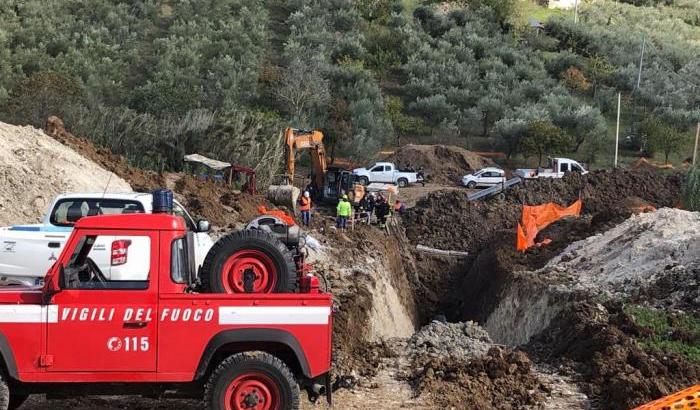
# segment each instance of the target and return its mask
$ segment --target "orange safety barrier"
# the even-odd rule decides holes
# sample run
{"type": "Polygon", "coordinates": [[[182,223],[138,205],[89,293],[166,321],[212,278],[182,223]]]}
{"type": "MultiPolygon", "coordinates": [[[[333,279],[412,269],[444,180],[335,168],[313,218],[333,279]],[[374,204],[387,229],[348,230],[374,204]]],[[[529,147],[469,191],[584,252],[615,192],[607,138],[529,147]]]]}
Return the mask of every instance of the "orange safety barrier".
{"type": "Polygon", "coordinates": [[[697,384],[686,389],[656,400],[638,407],[632,410],[696,410],[700,408],[700,384],[697,384]]]}
{"type": "Polygon", "coordinates": [[[266,207],[262,205],[258,207],[258,211],[260,215],[268,215],[277,217],[283,220],[288,226],[292,226],[296,225],[294,218],[288,215],[284,212],[280,210],[267,210],[266,207]]]}
{"type": "MultiPolygon", "coordinates": [[[[523,252],[527,249],[535,245],[535,239],[539,231],[543,229],[550,224],[566,216],[579,216],[582,208],[582,201],[579,199],[567,208],[553,203],[547,203],[542,205],[532,206],[524,205],[523,208],[521,220],[517,227],[517,250],[523,252]]],[[[548,244],[552,240],[546,240],[541,244],[548,244]]]]}

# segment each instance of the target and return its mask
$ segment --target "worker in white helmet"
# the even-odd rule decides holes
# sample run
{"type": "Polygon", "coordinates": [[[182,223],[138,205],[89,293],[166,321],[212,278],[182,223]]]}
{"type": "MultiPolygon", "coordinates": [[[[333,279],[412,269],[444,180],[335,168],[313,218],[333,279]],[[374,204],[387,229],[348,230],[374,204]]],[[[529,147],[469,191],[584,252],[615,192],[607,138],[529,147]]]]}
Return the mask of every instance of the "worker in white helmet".
{"type": "Polygon", "coordinates": [[[310,222],[310,215],[312,204],[309,191],[305,191],[299,201],[299,209],[301,213],[302,218],[302,222],[304,226],[309,226],[310,222]]]}

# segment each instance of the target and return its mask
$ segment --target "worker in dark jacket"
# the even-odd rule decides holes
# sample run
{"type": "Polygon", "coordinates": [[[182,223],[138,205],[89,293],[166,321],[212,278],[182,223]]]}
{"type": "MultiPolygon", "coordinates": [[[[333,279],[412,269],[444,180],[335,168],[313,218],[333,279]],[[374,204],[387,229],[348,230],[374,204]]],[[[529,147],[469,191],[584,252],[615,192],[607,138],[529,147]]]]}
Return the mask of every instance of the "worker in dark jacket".
{"type": "Polygon", "coordinates": [[[377,202],[376,208],[376,212],[377,218],[379,222],[380,227],[385,227],[387,217],[390,212],[390,206],[387,200],[382,196],[380,196],[377,202]]]}

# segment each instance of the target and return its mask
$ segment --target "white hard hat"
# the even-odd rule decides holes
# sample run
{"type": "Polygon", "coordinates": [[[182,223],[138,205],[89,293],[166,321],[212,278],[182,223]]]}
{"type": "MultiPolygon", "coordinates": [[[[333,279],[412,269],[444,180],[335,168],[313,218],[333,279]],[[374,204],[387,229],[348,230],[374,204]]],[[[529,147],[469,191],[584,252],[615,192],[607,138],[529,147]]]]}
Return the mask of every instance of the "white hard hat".
{"type": "Polygon", "coordinates": [[[304,197],[309,197],[310,195],[309,191],[306,191],[303,193],[304,197]]]}

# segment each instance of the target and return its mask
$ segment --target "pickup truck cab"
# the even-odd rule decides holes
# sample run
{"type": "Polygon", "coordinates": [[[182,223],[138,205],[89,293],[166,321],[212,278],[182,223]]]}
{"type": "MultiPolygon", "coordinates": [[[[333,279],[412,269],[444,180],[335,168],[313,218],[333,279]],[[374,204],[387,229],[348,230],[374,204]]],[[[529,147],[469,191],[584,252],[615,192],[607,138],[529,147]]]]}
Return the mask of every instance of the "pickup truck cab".
{"type": "MultiPolygon", "coordinates": [[[[151,213],[153,196],[149,193],[76,193],[60,195],[54,199],[41,224],[12,226],[0,228],[0,285],[17,284],[40,285],[48,268],[54,263],[66,243],[75,223],[85,216],[118,214],[151,213]]],[[[184,219],[187,229],[193,232],[195,266],[200,267],[213,243],[207,232],[210,224],[202,220],[195,222],[183,206],[175,201],[173,205],[173,212],[184,219]]],[[[105,242],[98,242],[92,249],[90,257],[100,268],[107,278],[128,278],[128,271],[122,264],[112,265],[110,259],[110,253],[118,250],[107,246],[115,243],[116,238],[102,238],[105,242]]],[[[132,252],[139,252],[142,244],[122,242],[120,246],[128,246],[132,252]]]]}
{"type": "Polygon", "coordinates": [[[413,171],[407,171],[399,170],[393,163],[387,162],[377,162],[370,166],[365,168],[357,168],[352,171],[359,183],[365,185],[376,182],[385,183],[391,183],[403,187],[413,184],[422,180],[418,173],[413,171]]]}
{"type": "Polygon", "coordinates": [[[525,179],[548,178],[561,178],[568,172],[576,172],[584,175],[588,173],[582,164],[574,160],[566,158],[550,158],[550,168],[524,169],[516,169],[515,174],[525,179]]]}
{"type": "Polygon", "coordinates": [[[506,179],[504,170],[494,167],[487,167],[465,176],[462,179],[462,185],[468,188],[473,189],[479,187],[487,187],[499,184],[504,183],[506,179]]]}
{"type": "MultiPolygon", "coordinates": [[[[318,290],[318,278],[307,275],[299,278],[299,292],[284,294],[219,294],[194,292],[194,274],[190,240],[193,234],[182,217],[160,213],[94,216],[82,218],[77,222],[56,262],[49,270],[43,287],[9,286],[0,289],[0,410],[18,407],[30,394],[46,394],[50,399],[105,394],[111,395],[128,394],[158,396],[169,392],[182,397],[203,398],[207,409],[298,409],[300,387],[307,389],[314,398],[325,392],[330,402],[331,335],[332,331],[331,296],[318,290]],[[137,255],[130,255],[127,264],[133,270],[124,278],[109,278],[89,256],[95,245],[115,237],[128,238],[144,249],[137,255]],[[131,259],[141,259],[132,265],[131,259]]],[[[112,253],[112,260],[122,256],[112,253]]]]}

